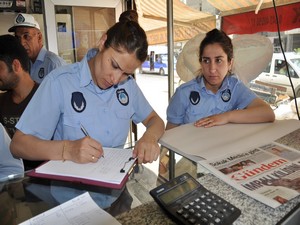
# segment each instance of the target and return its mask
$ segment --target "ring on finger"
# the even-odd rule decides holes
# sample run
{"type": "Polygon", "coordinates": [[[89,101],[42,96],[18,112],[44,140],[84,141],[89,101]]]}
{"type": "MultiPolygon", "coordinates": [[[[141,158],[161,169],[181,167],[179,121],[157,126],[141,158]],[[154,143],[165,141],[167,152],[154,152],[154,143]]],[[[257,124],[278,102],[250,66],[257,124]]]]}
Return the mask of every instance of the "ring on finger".
{"type": "Polygon", "coordinates": [[[92,160],[96,159],[95,158],[94,154],[93,156],[92,154],[92,160]]]}

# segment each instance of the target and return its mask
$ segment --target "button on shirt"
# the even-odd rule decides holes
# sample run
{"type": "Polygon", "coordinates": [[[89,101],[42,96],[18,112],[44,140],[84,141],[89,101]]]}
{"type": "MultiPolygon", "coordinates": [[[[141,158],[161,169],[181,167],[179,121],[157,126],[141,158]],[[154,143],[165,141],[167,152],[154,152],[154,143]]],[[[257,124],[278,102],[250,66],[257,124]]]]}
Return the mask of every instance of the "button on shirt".
{"type": "Polygon", "coordinates": [[[225,77],[221,87],[216,94],[206,89],[204,82],[203,76],[200,76],[178,87],[171,99],[167,111],[167,121],[171,123],[180,125],[181,124],[193,123],[202,118],[217,114],[223,113],[229,111],[246,108],[257,96],[234,75],[230,75],[225,77]]]}
{"type": "Polygon", "coordinates": [[[136,123],[143,122],[153,110],[133,78],[129,76],[127,81],[123,82],[117,86],[104,90],[100,89],[93,81],[88,64],[88,60],[97,54],[97,49],[91,49],[81,62],[61,67],[55,70],[46,77],[31,100],[16,126],[20,130],[24,133],[34,135],[42,139],[50,140],[53,136],[55,140],[76,140],[85,137],[80,128],[80,123],[85,127],[91,137],[97,140],[105,147],[114,147],[122,145],[126,142],[131,120],[136,123]]]}
{"type": "Polygon", "coordinates": [[[62,58],[58,56],[54,53],[45,49],[46,48],[42,48],[40,51],[36,60],[33,64],[31,61],[31,65],[30,74],[33,80],[37,82],[37,83],[41,83],[45,77],[49,73],[56,68],[66,64],[66,63],[62,58]]]}

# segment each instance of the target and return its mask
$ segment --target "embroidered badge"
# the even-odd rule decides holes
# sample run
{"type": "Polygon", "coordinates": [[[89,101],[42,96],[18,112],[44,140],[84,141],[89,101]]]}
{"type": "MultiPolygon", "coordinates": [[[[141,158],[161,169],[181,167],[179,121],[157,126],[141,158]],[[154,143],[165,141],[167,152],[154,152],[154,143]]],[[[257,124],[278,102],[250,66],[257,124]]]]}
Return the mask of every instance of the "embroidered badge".
{"type": "Polygon", "coordinates": [[[129,98],[128,94],[125,89],[118,89],[116,92],[118,101],[123,105],[125,106],[128,105],[129,101],[129,98]]]}
{"type": "Polygon", "coordinates": [[[86,107],[86,101],[82,93],[80,92],[73,92],[72,94],[71,103],[72,107],[75,111],[80,113],[84,111],[86,107]]]}
{"type": "Polygon", "coordinates": [[[195,91],[193,91],[190,93],[190,97],[189,98],[191,103],[194,105],[198,104],[200,101],[200,96],[199,92],[195,91]]]}
{"type": "Polygon", "coordinates": [[[43,77],[44,79],[44,73],[45,75],[44,68],[40,68],[39,72],[38,73],[38,77],[42,79],[43,77]]]}
{"type": "Polygon", "coordinates": [[[228,89],[225,90],[221,93],[221,97],[224,102],[228,102],[231,98],[231,91],[228,89]]]}
{"type": "Polygon", "coordinates": [[[16,22],[17,24],[22,23],[26,20],[25,19],[23,15],[22,14],[18,14],[17,19],[16,17],[16,22]]]}

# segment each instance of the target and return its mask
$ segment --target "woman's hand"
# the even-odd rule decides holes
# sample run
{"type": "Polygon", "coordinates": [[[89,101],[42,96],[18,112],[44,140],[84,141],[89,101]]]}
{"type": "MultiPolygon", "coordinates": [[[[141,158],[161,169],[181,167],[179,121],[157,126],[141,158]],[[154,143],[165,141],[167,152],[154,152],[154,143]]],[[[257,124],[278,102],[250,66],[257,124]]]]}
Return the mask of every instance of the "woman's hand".
{"type": "Polygon", "coordinates": [[[65,140],[63,145],[62,156],[63,160],[70,160],[77,163],[82,163],[97,162],[100,157],[103,156],[103,149],[101,144],[95,140],[89,137],[84,137],[84,138],[77,140],[73,141],[69,141],[65,140]]]}
{"type": "Polygon", "coordinates": [[[203,127],[207,128],[215,126],[227,124],[229,122],[228,118],[227,113],[222,113],[224,114],[219,114],[211,116],[197,120],[194,124],[194,126],[199,127],[203,127]]]}
{"type": "Polygon", "coordinates": [[[160,153],[160,148],[155,137],[154,137],[149,134],[145,133],[142,137],[137,143],[134,148],[133,155],[134,159],[136,157],[138,158],[138,162],[139,164],[144,163],[151,163],[154,161],[156,161],[160,153]]]}

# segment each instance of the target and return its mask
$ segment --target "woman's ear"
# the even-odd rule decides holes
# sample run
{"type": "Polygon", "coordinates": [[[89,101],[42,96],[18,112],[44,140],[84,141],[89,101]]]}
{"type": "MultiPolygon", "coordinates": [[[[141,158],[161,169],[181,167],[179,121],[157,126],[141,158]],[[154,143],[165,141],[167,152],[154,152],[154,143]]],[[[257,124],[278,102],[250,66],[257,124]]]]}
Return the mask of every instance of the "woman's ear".
{"type": "Polygon", "coordinates": [[[229,61],[228,70],[228,71],[232,71],[233,67],[234,59],[233,58],[229,61]]]}
{"type": "Polygon", "coordinates": [[[107,39],[107,34],[103,34],[100,39],[99,42],[99,47],[98,47],[100,51],[104,49],[104,45],[107,39]]]}

